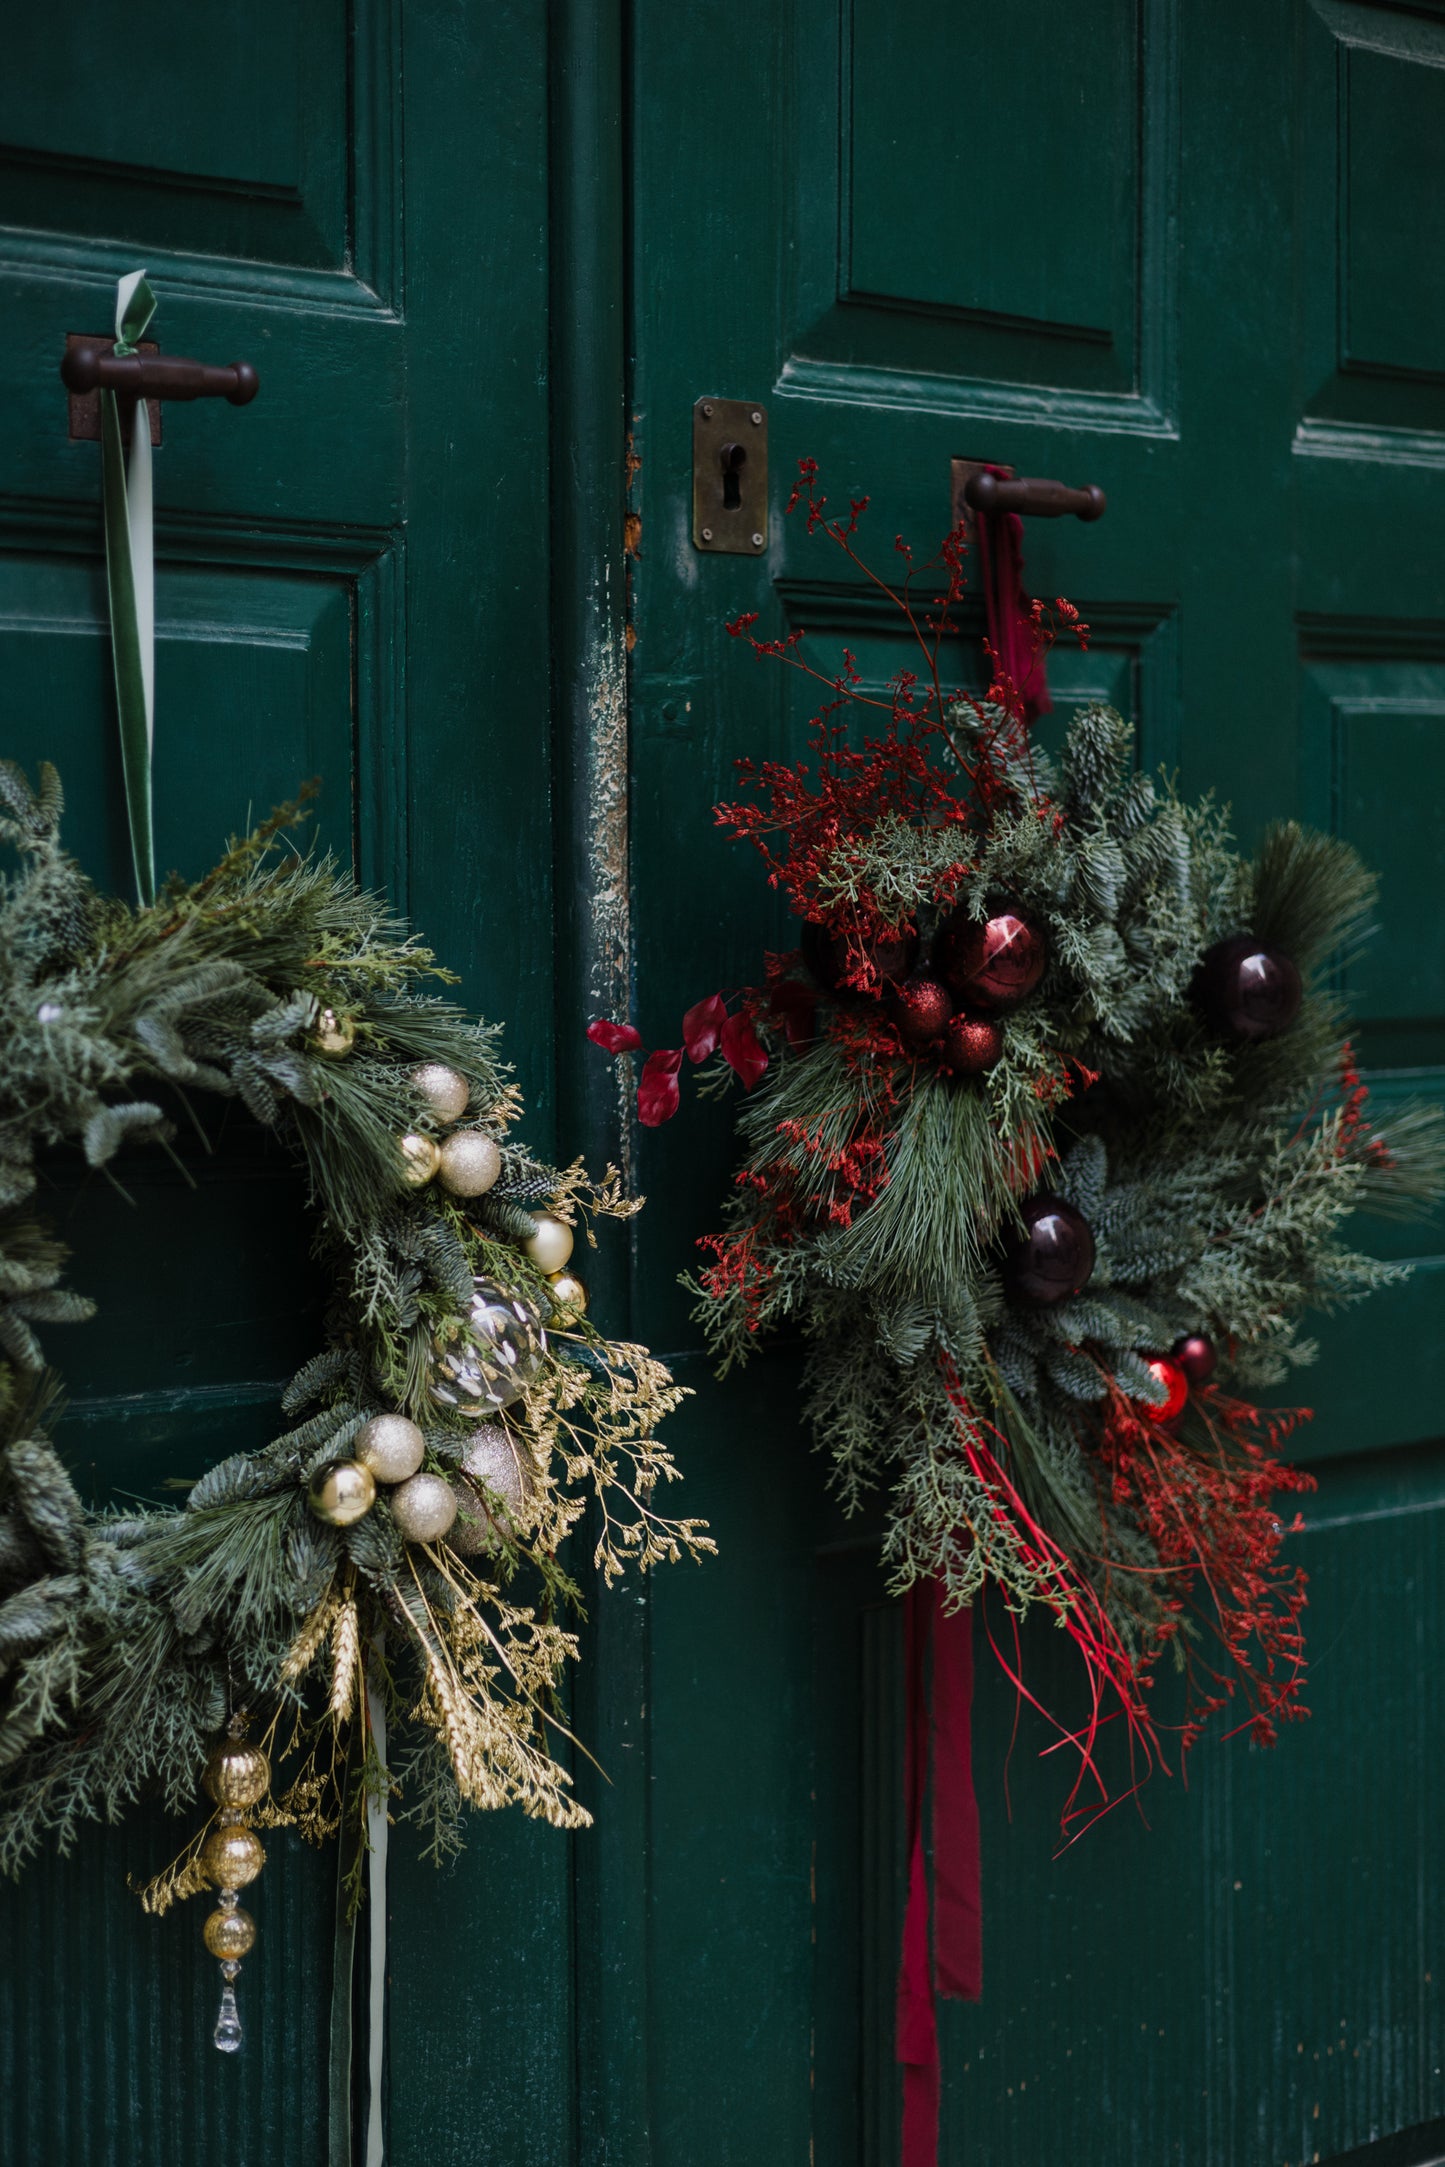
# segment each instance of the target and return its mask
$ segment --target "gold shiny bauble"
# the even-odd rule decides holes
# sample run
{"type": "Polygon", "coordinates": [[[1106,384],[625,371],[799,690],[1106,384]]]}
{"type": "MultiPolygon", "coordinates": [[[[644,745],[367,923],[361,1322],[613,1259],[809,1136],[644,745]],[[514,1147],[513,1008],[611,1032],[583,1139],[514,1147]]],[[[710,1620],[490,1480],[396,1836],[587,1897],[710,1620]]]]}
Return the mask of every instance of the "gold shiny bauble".
{"type": "Polygon", "coordinates": [[[212,1830],[203,1843],[200,1854],[200,1862],[212,1885],[218,1889],[233,1890],[246,1886],[257,1878],[265,1863],[265,1850],[258,1836],[246,1827],[222,1827],[212,1830]]]}
{"type": "Polygon", "coordinates": [[[440,1180],[453,1195],[471,1198],[486,1193],[496,1183],[501,1167],[500,1151],[495,1141],[479,1130],[466,1129],[453,1132],[442,1144],[440,1152],[440,1180]]]}
{"type": "Polygon", "coordinates": [[[420,1187],[433,1179],[441,1164],[441,1150],[434,1139],[421,1133],[410,1133],[399,1139],[399,1148],[404,1164],[405,1179],[410,1185],[420,1187]]]}
{"type": "Polygon", "coordinates": [[[447,1533],[456,1517],[458,1506],[456,1495],[444,1477],[429,1473],[417,1473],[391,1492],[390,1503],[394,1523],[406,1540],[419,1543],[435,1541],[447,1533]]]}
{"type": "Polygon", "coordinates": [[[327,1007],[321,1009],[311,1032],[311,1044],[314,1050],[326,1058],[340,1059],[350,1052],[356,1038],[356,1024],[351,1018],[339,1015],[335,1010],[327,1007]]]}
{"type": "Polygon", "coordinates": [[[375,1479],[369,1468],[356,1460],[346,1460],[323,1467],[310,1481],[307,1503],[318,1518],[333,1526],[346,1527],[360,1520],[373,1507],[376,1491],[375,1479]]]}
{"type": "Polygon", "coordinates": [[[420,1428],[403,1415],[392,1413],[374,1417],[364,1424],[353,1441],[355,1459],[368,1469],[378,1483],[397,1484],[415,1474],[421,1465],[425,1450],[425,1438],[420,1428]]]}
{"type": "Polygon", "coordinates": [[[440,1062],[429,1062],[420,1065],[411,1071],[411,1081],[424,1100],[441,1119],[451,1121],[458,1120],[466,1111],[470,1096],[470,1088],[466,1079],[455,1070],[440,1062]]]}
{"type": "Polygon", "coordinates": [[[245,1910],[237,1908],[231,1910],[217,1909],[208,1916],[203,1927],[204,1944],[209,1954],[223,1961],[236,1961],[245,1956],[253,1947],[256,1936],[255,1921],[245,1910]]]}
{"type": "Polygon", "coordinates": [[[218,1806],[229,1809],[245,1808],[258,1803],[265,1795],[271,1779],[268,1758],[260,1747],[228,1738],[213,1749],[203,1775],[204,1788],[218,1806]]]}
{"type": "Polygon", "coordinates": [[[564,1222],[548,1213],[535,1216],[533,1233],[522,1244],[525,1253],[548,1275],[562,1271],[570,1259],[574,1244],[573,1230],[564,1222]]]}
{"type": "Polygon", "coordinates": [[[547,1275],[556,1320],[564,1323],[573,1321],[587,1312],[587,1291],[583,1282],[567,1269],[547,1275]]]}
{"type": "Polygon", "coordinates": [[[450,1548],[464,1555],[499,1547],[502,1535],[514,1538],[533,1523],[537,1479],[533,1464],[517,1433],[499,1422],[480,1425],[468,1443],[456,1482],[459,1505],[457,1518],[447,1537],[450,1548]]]}

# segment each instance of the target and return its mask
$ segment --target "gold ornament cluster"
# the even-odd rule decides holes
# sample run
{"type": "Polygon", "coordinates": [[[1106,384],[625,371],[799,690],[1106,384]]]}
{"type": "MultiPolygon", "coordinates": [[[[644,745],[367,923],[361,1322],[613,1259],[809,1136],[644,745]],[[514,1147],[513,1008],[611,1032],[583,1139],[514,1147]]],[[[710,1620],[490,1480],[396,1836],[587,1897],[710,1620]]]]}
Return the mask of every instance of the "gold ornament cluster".
{"type": "Polygon", "coordinates": [[[234,1989],[242,1960],[254,1946],[257,1930],[252,1915],[239,1904],[239,1892],[257,1879],[265,1863],[265,1849],[246,1816],[266,1798],[270,1783],[269,1759],[261,1747],[245,1742],[245,1718],[237,1716],[210,1755],[203,1776],[204,1787],[217,1809],[213,1824],[200,1845],[199,1866],[205,1881],[218,1892],[218,1905],[206,1918],[202,1931],[206,1950],[219,1961],[224,1989],[213,2042],[224,2053],[238,2050],[242,2036],[234,1989]]]}
{"type": "MultiPolygon", "coordinates": [[[[485,1523],[484,1542],[495,1536],[495,1525],[476,1488],[478,1479],[491,1486],[484,1466],[464,1467],[457,1483],[422,1468],[427,1443],[420,1427],[399,1412],[374,1416],[358,1430],[352,1459],[332,1461],[317,1471],[307,1488],[310,1508],[324,1523],[345,1529],[371,1512],[380,1486],[387,1488],[392,1520],[406,1541],[429,1544],[449,1536],[463,1505],[468,1528],[457,1547],[483,1547],[471,1538],[479,1520],[485,1523]]],[[[498,1297],[479,1282],[470,1318],[471,1339],[438,1348],[433,1398],[465,1414],[486,1417],[520,1397],[546,1348],[546,1334],[525,1302],[498,1297]]],[[[412,1069],[410,1080],[435,1121],[453,1126],[439,1139],[425,1130],[410,1132],[398,1140],[408,1182],[419,1188],[434,1179],[459,1199],[487,1194],[501,1174],[501,1153],[495,1138],[476,1126],[460,1126],[470,1104],[470,1084],[460,1072],[441,1062],[425,1062],[412,1069]]],[[[548,1282],[555,1324],[566,1327],[587,1313],[587,1288],[568,1268],[574,1244],[572,1227],[553,1213],[536,1213],[521,1247],[548,1282]]],[[[355,1043],[355,1025],[324,1008],[312,1029],[312,1043],[328,1058],[343,1058],[355,1043]]],[[[512,1503],[505,1486],[496,1493],[512,1503]]]]}

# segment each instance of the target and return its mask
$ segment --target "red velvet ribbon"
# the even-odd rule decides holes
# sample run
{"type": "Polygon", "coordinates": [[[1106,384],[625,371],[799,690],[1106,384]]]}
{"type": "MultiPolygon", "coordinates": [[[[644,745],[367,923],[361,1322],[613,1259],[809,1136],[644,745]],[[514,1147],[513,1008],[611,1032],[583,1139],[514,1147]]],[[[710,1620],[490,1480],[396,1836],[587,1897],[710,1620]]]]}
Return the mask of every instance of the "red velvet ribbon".
{"type": "Polygon", "coordinates": [[[904,1782],[910,1881],[896,2000],[896,2057],[904,2070],[902,2167],[937,2167],[940,2073],[935,1994],[976,2001],[982,1990],[981,1871],[978,1813],[972,1779],[970,1714],[973,1684],[972,1612],[945,1612],[939,1583],[914,1584],[905,1598],[906,1733],[904,1782]],[[930,1963],[929,1902],[923,1832],[924,1799],[932,1747],[934,1954],[930,1963]],[[928,1667],[932,1655],[932,1708],[930,1713],[928,1667]]]}
{"type": "MultiPolygon", "coordinates": [[[[1051,711],[1042,647],[1030,613],[1031,606],[1023,582],[1023,523],[1013,512],[980,511],[975,514],[979,571],[985,609],[988,640],[994,655],[995,675],[1009,680],[1019,694],[1025,723],[1051,711]]],[[[989,467],[985,470],[1007,479],[1003,468],[989,467]]]]}

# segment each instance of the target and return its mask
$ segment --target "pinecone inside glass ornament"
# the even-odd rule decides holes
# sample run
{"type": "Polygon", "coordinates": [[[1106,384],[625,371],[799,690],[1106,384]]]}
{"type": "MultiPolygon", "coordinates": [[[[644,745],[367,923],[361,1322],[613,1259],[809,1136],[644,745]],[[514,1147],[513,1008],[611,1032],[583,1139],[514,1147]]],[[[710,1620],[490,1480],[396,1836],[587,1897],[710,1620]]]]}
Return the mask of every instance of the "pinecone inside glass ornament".
{"type": "Polygon", "coordinates": [[[438,1336],[434,1346],[429,1392],[434,1402],[480,1420],[519,1399],[536,1374],[547,1351],[547,1339],[537,1311],[521,1297],[505,1294],[487,1281],[476,1279],[465,1328],[438,1336]]]}

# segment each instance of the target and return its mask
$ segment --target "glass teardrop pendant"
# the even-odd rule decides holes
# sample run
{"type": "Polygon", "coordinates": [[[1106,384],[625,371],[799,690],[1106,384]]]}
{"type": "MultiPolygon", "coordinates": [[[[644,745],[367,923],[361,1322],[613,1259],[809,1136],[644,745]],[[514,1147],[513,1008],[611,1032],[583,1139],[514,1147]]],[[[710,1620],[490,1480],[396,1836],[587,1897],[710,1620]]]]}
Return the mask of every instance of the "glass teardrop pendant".
{"type": "Polygon", "coordinates": [[[233,1985],[228,1978],[223,1987],[218,2016],[213,2035],[214,2046],[223,2053],[234,2053],[241,2047],[243,2034],[233,1985]]]}

